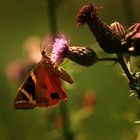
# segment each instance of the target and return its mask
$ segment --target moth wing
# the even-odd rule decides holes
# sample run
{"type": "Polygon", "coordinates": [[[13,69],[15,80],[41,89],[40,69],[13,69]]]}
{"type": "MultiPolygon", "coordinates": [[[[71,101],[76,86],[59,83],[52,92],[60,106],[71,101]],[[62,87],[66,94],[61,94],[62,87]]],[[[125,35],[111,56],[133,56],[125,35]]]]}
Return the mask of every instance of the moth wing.
{"type": "Polygon", "coordinates": [[[33,109],[36,105],[36,101],[34,100],[35,94],[35,82],[33,78],[32,74],[36,68],[37,67],[36,65],[32,71],[31,71],[22,84],[18,90],[17,94],[14,101],[14,107],[17,109],[33,109]]]}
{"type": "Polygon", "coordinates": [[[36,68],[34,72],[36,78],[35,95],[35,99],[38,107],[39,106],[54,106],[60,102],[62,100],[64,100],[64,102],[67,98],[67,96],[64,91],[62,87],[61,86],[61,82],[59,77],[55,74],[45,65],[48,65],[44,63],[40,63],[38,67],[36,68]]]}
{"type": "Polygon", "coordinates": [[[39,62],[29,74],[20,87],[14,101],[14,105],[16,109],[32,109],[37,106],[46,106],[46,107],[50,106],[54,106],[60,102],[62,100],[66,101],[65,100],[67,99],[67,96],[61,86],[61,82],[59,78],[60,77],[56,75],[48,69],[49,68],[45,66],[46,64],[39,62]]]}

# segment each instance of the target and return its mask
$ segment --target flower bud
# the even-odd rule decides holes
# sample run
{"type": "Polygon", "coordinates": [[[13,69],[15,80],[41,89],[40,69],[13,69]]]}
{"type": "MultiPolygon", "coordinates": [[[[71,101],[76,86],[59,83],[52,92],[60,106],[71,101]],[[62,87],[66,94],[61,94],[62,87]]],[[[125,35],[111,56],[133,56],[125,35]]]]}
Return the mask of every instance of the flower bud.
{"type": "Polygon", "coordinates": [[[98,61],[98,57],[94,51],[95,50],[90,49],[92,48],[85,47],[73,46],[74,47],[69,47],[67,52],[66,50],[65,53],[65,57],[66,57],[71,60],[77,63],[78,64],[79,64],[83,66],[88,66],[92,65],[98,61]]]}

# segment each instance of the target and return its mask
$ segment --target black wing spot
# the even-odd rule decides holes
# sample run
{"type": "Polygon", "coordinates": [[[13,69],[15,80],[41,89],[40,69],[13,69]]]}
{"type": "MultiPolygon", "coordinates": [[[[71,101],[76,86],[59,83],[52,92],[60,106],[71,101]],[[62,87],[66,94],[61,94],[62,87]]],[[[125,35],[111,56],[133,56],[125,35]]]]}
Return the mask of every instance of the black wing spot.
{"type": "Polygon", "coordinates": [[[52,99],[59,99],[59,96],[57,92],[53,92],[55,93],[51,93],[51,95],[50,95],[52,99]]]}

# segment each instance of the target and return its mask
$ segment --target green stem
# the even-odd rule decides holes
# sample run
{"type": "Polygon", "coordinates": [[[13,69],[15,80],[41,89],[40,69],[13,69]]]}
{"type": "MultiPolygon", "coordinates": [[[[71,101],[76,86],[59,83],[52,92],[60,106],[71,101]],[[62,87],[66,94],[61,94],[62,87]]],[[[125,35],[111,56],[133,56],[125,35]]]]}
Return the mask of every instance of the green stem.
{"type": "Polygon", "coordinates": [[[122,54],[120,53],[117,54],[118,58],[99,58],[98,62],[99,61],[112,61],[119,62],[123,69],[128,79],[130,84],[135,85],[133,86],[137,85],[137,81],[131,74],[126,64],[122,54]]]}
{"type": "Polygon", "coordinates": [[[133,77],[128,68],[125,62],[122,54],[120,53],[117,54],[119,62],[123,69],[128,79],[130,84],[135,85],[137,85],[137,80],[133,77]]]}
{"type": "MultiPolygon", "coordinates": [[[[56,24],[57,26],[56,21],[57,21],[56,18],[56,12],[57,4],[55,0],[45,0],[46,4],[47,4],[48,1],[48,12],[47,10],[49,17],[49,22],[51,35],[54,37],[57,35],[57,28],[56,24]]],[[[60,105],[60,111],[62,116],[64,120],[64,124],[63,129],[64,135],[66,140],[74,140],[74,135],[70,127],[70,121],[68,112],[68,108],[67,108],[66,104],[62,103],[60,105]]]]}
{"type": "Polygon", "coordinates": [[[56,7],[55,0],[45,0],[46,10],[47,8],[46,13],[47,11],[49,25],[50,31],[52,36],[55,36],[57,32],[57,25],[56,27],[57,23],[56,20],[57,22],[56,17],[56,7]]]}
{"type": "Polygon", "coordinates": [[[63,103],[63,101],[60,105],[61,116],[62,115],[64,119],[63,131],[66,139],[67,140],[74,140],[74,136],[71,130],[70,126],[70,122],[68,108],[66,104],[67,103],[63,103]]]}
{"type": "Polygon", "coordinates": [[[139,79],[135,78],[130,72],[125,62],[122,54],[121,53],[119,54],[118,52],[117,56],[118,55],[119,62],[123,69],[129,81],[129,85],[131,89],[135,91],[137,94],[137,96],[140,100],[140,90],[139,83],[139,79]]]}
{"type": "Polygon", "coordinates": [[[98,61],[113,61],[118,62],[118,58],[99,58],[98,61]]]}

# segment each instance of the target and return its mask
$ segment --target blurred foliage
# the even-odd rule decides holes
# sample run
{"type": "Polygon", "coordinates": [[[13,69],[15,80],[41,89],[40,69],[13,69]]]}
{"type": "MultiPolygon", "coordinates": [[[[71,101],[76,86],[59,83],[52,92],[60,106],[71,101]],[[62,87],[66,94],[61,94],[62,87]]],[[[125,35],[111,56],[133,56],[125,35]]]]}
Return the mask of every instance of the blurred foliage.
{"type": "MultiPolygon", "coordinates": [[[[59,105],[53,109],[38,108],[33,110],[15,110],[13,106],[13,101],[20,84],[15,83],[6,76],[6,69],[8,64],[16,60],[26,61],[26,55],[23,51],[24,44],[27,39],[33,36],[38,36],[41,38],[46,35],[50,35],[48,14],[43,0],[26,0],[22,1],[14,0],[0,0],[0,14],[1,20],[0,25],[1,29],[0,34],[0,44],[1,48],[0,61],[1,66],[0,75],[0,130],[0,140],[28,140],[32,139],[37,140],[41,139],[44,140],[60,140],[64,139],[63,134],[63,120],[61,117],[59,105]]],[[[87,68],[71,63],[67,69],[69,72],[72,66],[73,70],[72,75],[75,81],[73,88],[66,87],[67,93],[69,97],[67,102],[68,114],[71,120],[70,125],[74,134],[75,140],[100,140],[104,139],[109,140],[139,140],[140,126],[133,122],[140,119],[140,101],[134,97],[129,97],[129,89],[124,77],[120,74],[121,72],[118,65],[113,66],[113,64],[108,65],[101,62],[101,63],[95,65],[87,68]],[[85,93],[90,90],[96,92],[96,103],[93,107],[92,113],[85,112],[83,102],[85,98],[85,93]],[[82,114],[77,114],[82,110],[82,114]]],[[[116,20],[127,26],[130,21],[128,22],[124,12],[124,6],[122,6],[123,0],[116,0],[112,1],[108,0],[66,0],[68,1],[63,1],[58,5],[57,14],[57,25],[58,31],[66,34],[71,39],[71,45],[82,45],[96,48],[98,53],[97,45],[86,25],[82,28],[78,28],[75,23],[75,19],[77,12],[83,4],[94,2],[103,5],[102,16],[104,20],[109,24],[116,20]]],[[[139,9],[140,1],[138,0],[131,0],[136,21],[140,18],[140,7],[139,9]]],[[[125,0],[125,5],[127,8],[127,1],[125,0]]]]}

